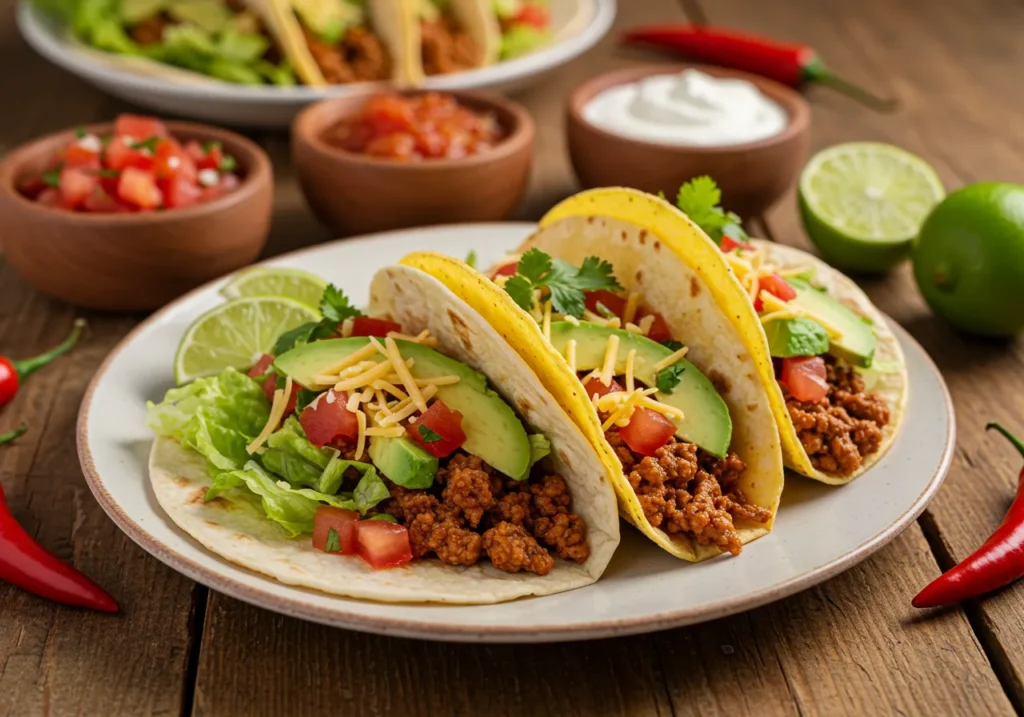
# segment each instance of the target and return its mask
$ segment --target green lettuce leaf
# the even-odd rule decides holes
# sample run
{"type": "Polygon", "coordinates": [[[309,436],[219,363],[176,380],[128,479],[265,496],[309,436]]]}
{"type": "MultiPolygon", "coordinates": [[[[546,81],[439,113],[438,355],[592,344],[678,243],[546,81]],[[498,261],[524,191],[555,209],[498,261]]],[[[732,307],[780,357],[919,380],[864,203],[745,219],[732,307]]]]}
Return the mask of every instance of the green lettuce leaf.
{"type": "Polygon", "coordinates": [[[513,59],[530,53],[549,42],[550,38],[549,33],[540,31],[532,27],[524,25],[516,25],[503,35],[501,42],[500,56],[502,60],[513,59]]]}

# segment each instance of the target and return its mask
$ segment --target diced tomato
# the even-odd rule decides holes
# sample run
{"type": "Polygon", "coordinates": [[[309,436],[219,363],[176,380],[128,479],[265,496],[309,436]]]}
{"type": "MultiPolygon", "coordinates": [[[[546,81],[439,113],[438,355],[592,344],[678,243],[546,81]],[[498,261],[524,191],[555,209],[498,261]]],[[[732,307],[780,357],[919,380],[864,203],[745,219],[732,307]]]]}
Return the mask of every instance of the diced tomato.
{"type": "MultiPolygon", "coordinates": [[[[269,373],[263,382],[262,387],[267,400],[272,404],[277,390],[277,373],[269,373]]],[[[287,417],[296,411],[297,406],[298,392],[304,388],[301,385],[293,383],[292,391],[287,402],[283,417],[287,417]]]]}
{"type": "Polygon", "coordinates": [[[71,209],[77,208],[83,204],[97,186],[97,177],[83,169],[74,167],[66,167],[60,171],[59,182],[60,202],[62,206],[71,209]]]}
{"type": "Polygon", "coordinates": [[[359,512],[322,505],[316,510],[312,543],[315,549],[326,552],[328,538],[331,529],[335,530],[338,535],[340,550],[332,551],[345,555],[354,555],[358,552],[357,537],[357,527],[360,520],[359,512]]]}
{"type": "Polygon", "coordinates": [[[202,189],[184,177],[180,176],[168,182],[160,182],[163,189],[165,206],[169,209],[191,206],[200,202],[202,197],[202,189]]]}
{"type": "Polygon", "coordinates": [[[584,389],[588,400],[593,400],[593,396],[596,395],[600,398],[610,393],[621,392],[623,389],[613,378],[609,386],[605,386],[597,377],[588,379],[584,385],[584,389]]]}
{"type": "Polygon", "coordinates": [[[514,276],[518,270],[518,261],[516,262],[508,263],[500,267],[493,272],[491,276],[492,280],[499,276],[514,276]]]}
{"type": "Polygon", "coordinates": [[[247,375],[251,378],[258,378],[264,376],[273,363],[274,361],[274,356],[267,354],[263,354],[253,367],[249,371],[247,375]]]}
{"type": "Polygon", "coordinates": [[[300,415],[300,422],[309,440],[316,445],[321,447],[340,437],[355,439],[358,435],[358,421],[355,413],[347,410],[348,394],[331,389],[317,400],[306,407],[300,415]]]}
{"type": "Polygon", "coordinates": [[[167,138],[161,140],[156,146],[154,157],[154,170],[158,179],[171,181],[181,178],[190,183],[195,183],[197,176],[197,169],[194,161],[174,139],[167,138]]]}
{"type": "Polygon", "coordinates": [[[668,325],[664,318],[658,313],[644,315],[653,315],[654,319],[646,336],[651,340],[659,343],[673,338],[668,325]]]}
{"type": "Polygon", "coordinates": [[[121,114],[115,119],[114,131],[115,135],[126,135],[139,140],[143,140],[153,136],[162,137],[170,136],[166,127],[158,118],[129,114],[121,114]]]}
{"type": "Polygon", "coordinates": [[[524,4],[518,13],[513,16],[511,20],[512,24],[517,25],[526,25],[541,31],[548,30],[550,22],[547,8],[543,6],[534,4],[524,4]]]}
{"type": "Polygon", "coordinates": [[[219,170],[224,157],[223,147],[218,143],[214,142],[209,144],[205,150],[203,157],[196,162],[198,169],[210,169],[219,170]]]}
{"type": "Polygon", "coordinates": [[[390,332],[401,332],[401,325],[395,322],[382,319],[363,317],[357,317],[353,319],[352,328],[352,337],[366,336],[385,337],[390,332]]]}
{"type": "Polygon", "coordinates": [[[660,413],[646,408],[638,408],[632,415],[628,424],[620,430],[620,434],[631,450],[642,455],[653,455],[656,451],[667,443],[676,430],[674,423],[660,413]]]}
{"type": "Polygon", "coordinates": [[[413,157],[416,151],[416,139],[412,134],[401,132],[397,132],[376,137],[368,142],[363,150],[366,155],[376,156],[407,160],[413,157]]]}
{"type": "Polygon", "coordinates": [[[127,167],[122,171],[117,190],[118,197],[124,201],[143,209],[154,209],[162,204],[163,198],[152,172],[147,171],[133,167],[127,167]]]}
{"type": "Polygon", "coordinates": [[[417,443],[434,456],[439,458],[446,457],[465,443],[466,435],[462,428],[463,414],[458,411],[451,411],[442,400],[438,399],[431,404],[426,412],[414,423],[410,423],[407,427],[408,434],[417,443]]]}
{"type": "Polygon", "coordinates": [[[37,199],[42,193],[48,189],[49,185],[43,180],[41,176],[35,176],[23,182],[19,186],[20,193],[30,199],[37,199]]]}
{"type": "Polygon", "coordinates": [[[84,146],[78,141],[74,141],[64,150],[62,158],[64,167],[73,167],[96,170],[100,169],[100,157],[98,152],[84,146]]]}
{"type": "Polygon", "coordinates": [[[36,198],[36,202],[45,206],[55,207],[60,206],[61,201],[59,191],[53,188],[47,188],[40,193],[36,198]]]}
{"type": "Polygon", "coordinates": [[[358,554],[375,569],[398,567],[410,561],[412,556],[408,530],[404,526],[382,520],[361,520],[357,525],[356,535],[358,554]]]}
{"type": "Polygon", "coordinates": [[[800,401],[809,402],[817,402],[823,400],[827,396],[829,387],[826,379],[827,375],[824,360],[821,356],[798,356],[783,359],[781,381],[789,390],[793,397],[800,401]]]}
{"type": "Polygon", "coordinates": [[[722,237],[720,245],[722,251],[727,253],[738,248],[746,250],[753,250],[754,248],[751,244],[744,242],[737,241],[726,235],[722,237]]]}
{"type": "Polygon", "coordinates": [[[416,116],[414,106],[404,98],[398,95],[379,95],[372,98],[367,105],[365,112],[366,121],[373,129],[375,134],[380,135],[395,133],[410,133],[416,128],[416,116]]]}
{"type": "Polygon", "coordinates": [[[184,151],[193,161],[197,165],[206,158],[206,152],[198,141],[194,140],[190,140],[185,144],[184,151]]]}
{"type": "Polygon", "coordinates": [[[602,305],[617,317],[622,317],[627,300],[612,292],[605,290],[586,291],[585,300],[586,308],[599,316],[603,316],[602,312],[598,310],[598,304],[602,305]]]}
{"type": "Polygon", "coordinates": [[[119,171],[131,167],[144,170],[149,170],[153,168],[155,163],[154,158],[147,150],[132,147],[134,140],[124,138],[119,136],[112,139],[105,149],[104,158],[108,168],[119,171]]]}
{"type": "Polygon", "coordinates": [[[781,300],[787,302],[797,297],[795,289],[781,276],[774,272],[767,275],[758,277],[759,284],[758,295],[755,299],[754,303],[754,307],[756,311],[760,312],[764,310],[763,302],[760,296],[761,291],[766,291],[781,300]]]}
{"type": "Polygon", "coordinates": [[[98,185],[80,207],[85,211],[90,212],[113,213],[118,213],[130,211],[130,208],[119,202],[106,191],[98,185]]]}

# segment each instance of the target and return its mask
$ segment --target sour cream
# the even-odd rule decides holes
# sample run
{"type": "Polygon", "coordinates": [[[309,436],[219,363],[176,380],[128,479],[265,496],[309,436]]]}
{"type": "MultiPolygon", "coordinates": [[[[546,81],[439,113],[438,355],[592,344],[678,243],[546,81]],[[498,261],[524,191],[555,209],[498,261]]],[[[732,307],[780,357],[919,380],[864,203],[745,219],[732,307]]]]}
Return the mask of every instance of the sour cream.
{"type": "Polygon", "coordinates": [[[788,115],[780,105],[766,96],[753,84],[745,80],[718,78],[689,68],[680,74],[651,76],[639,82],[611,87],[597,94],[583,108],[583,118],[598,128],[624,137],[674,146],[725,146],[761,140],[778,134],[788,125],[788,115]]]}

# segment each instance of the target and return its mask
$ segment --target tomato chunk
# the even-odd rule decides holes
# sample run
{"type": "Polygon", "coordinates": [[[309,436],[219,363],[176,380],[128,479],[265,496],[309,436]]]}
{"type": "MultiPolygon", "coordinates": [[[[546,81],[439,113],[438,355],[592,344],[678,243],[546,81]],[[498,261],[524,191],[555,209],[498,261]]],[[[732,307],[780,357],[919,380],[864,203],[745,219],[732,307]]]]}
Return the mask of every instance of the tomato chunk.
{"type": "Polygon", "coordinates": [[[107,146],[104,153],[104,158],[108,168],[118,171],[131,167],[144,170],[152,169],[155,163],[154,158],[147,150],[134,148],[134,140],[119,136],[112,139],[107,146]]]}
{"type": "Polygon", "coordinates": [[[439,458],[447,456],[465,443],[466,435],[462,428],[463,415],[458,411],[451,411],[442,400],[438,399],[431,404],[426,412],[414,423],[410,423],[407,427],[407,432],[413,440],[434,456],[439,458]]]}
{"type": "Polygon", "coordinates": [[[660,448],[666,444],[675,432],[676,428],[674,424],[662,414],[647,408],[638,408],[632,415],[629,424],[620,430],[620,434],[631,450],[642,455],[652,455],[660,448]]]}
{"type": "Polygon", "coordinates": [[[722,237],[720,245],[722,251],[727,253],[738,248],[750,251],[754,249],[753,245],[748,243],[735,240],[726,235],[722,237]]]}
{"type": "Polygon", "coordinates": [[[200,202],[202,197],[202,190],[196,185],[181,175],[167,183],[161,183],[166,208],[181,208],[191,206],[200,202]]]}
{"type": "Polygon", "coordinates": [[[548,8],[538,4],[524,4],[519,11],[511,19],[512,24],[517,25],[526,25],[540,31],[548,30],[549,24],[548,8]]]}
{"type": "Polygon", "coordinates": [[[493,279],[499,276],[514,276],[518,271],[518,261],[514,262],[508,263],[498,268],[492,273],[490,278],[493,279]]]}
{"type": "Polygon", "coordinates": [[[821,356],[803,356],[784,358],[782,364],[781,381],[789,390],[793,397],[800,401],[809,402],[817,402],[826,398],[829,388],[824,360],[821,356]]]}
{"type": "Polygon", "coordinates": [[[300,416],[300,422],[309,440],[320,448],[339,437],[353,439],[358,436],[358,421],[355,413],[346,408],[347,394],[330,389],[303,410],[300,416]]]}
{"type": "Polygon", "coordinates": [[[603,313],[599,309],[599,303],[607,309],[615,316],[622,318],[627,300],[612,292],[605,290],[586,291],[585,300],[586,308],[599,316],[606,318],[603,313]]]}
{"type": "Polygon", "coordinates": [[[59,189],[62,205],[71,209],[81,206],[93,192],[97,185],[97,179],[95,175],[83,169],[74,167],[66,167],[60,171],[59,180],[59,189]]]}
{"type": "Polygon", "coordinates": [[[385,337],[390,332],[401,332],[401,325],[395,322],[382,319],[363,317],[357,317],[353,319],[351,336],[356,337],[366,336],[385,337]]]}
{"type": "Polygon", "coordinates": [[[120,203],[102,188],[96,187],[81,205],[82,209],[88,212],[117,213],[130,211],[130,208],[120,203]]]}
{"type": "Polygon", "coordinates": [[[164,123],[156,118],[130,114],[121,114],[115,119],[114,131],[116,135],[126,135],[141,141],[153,136],[164,137],[170,135],[164,123]]]}
{"type": "MultiPolygon", "coordinates": [[[[75,141],[64,150],[62,159],[65,167],[74,167],[85,168],[96,170],[100,169],[100,159],[99,152],[80,141],[75,141]]],[[[100,141],[96,138],[92,138],[98,147],[100,141]]]]}
{"type": "Polygon", "coordinates": [[[587,380],[584,384],[584,388],[588,400],[593,400],[593,396],[596,395],[600,398],[610,393],[621,392],[623,389],[613,378],[609,386],[605,386],[599,379],[595,377],[587,380]]]}
{"type": "Polygon", "coordinates": [[[119,198],[142,209],[154,209],[162,204],[163,200],[162,194],[156,184],[155,177],[151,172],[133,167],[126,167],[122,173],[118,184],[117,193],[119,198]]]}
{"type": "Polygon", "coordinates": [[[646,336],[651,340],[659,343],[673,338],[667,322],[659,313],[651,313],[643,316],[653,315],[654,319],[646,336]]]}
{"type": "Polygon", "coordinates": [[[337,533],[339,544],[338,548],[329,552],[337,552],[344,555],[355,555],[357,551],[357,526],[360,520],[359,512],[328,506],[320,506],[315,514],[314,529],[312,540],[313,547],[318,550],[328,552],[327,543],[332,529],[337,533]]]}
{"type": "Polygon", "coordinates": [[[197,176],[197,169],[194,161],[174,139],[166,138],[157,143],[154,155],[154,170],[158,179],[172,181],[180,177],[190,183],[196,182],[197,176]]]}
{"type": "Polygon", "coordinates": [[[267,354],[263,354],[253,367],[249,370],[247,375],[251,378],[258,378],[264,376],[273,363],[274,361],[274,356],[267,354]]]}
{"type": "Polygon", "coordinates": [[[764,310],[763,302],[760,296],[761,291],[765,291],[783,301],[787,302],[797,297],[797,294],[794,288],[782,277],[778,273],[772,273],[758,278],[759,284],[758,295],[754,302],[754,307],[756,311],[760,312],[764,310]]]}
{"type": "Polygon", "coordinates": [[[356,537],[358,554],[375,569],[398,567],[411,561],[412,555],[408,531],[405,526],[381,520],[364,520],[357,523],[356,537]]]}

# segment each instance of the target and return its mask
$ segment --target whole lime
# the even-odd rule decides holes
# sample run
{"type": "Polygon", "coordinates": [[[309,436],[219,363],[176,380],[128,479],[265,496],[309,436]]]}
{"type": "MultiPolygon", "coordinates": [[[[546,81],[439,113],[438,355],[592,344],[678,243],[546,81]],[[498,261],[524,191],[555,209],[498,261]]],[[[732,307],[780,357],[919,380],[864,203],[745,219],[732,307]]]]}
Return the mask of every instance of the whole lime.
{"type": "Polygon", "coordinates": [[[986,336],[1010,336],[1024,329],[1024,185],[987,182],[967,186],[949,195],[929,214],[912,246],[911,257],[915,277],[922,294],[934,312],[963,331],[986,336]]]}

